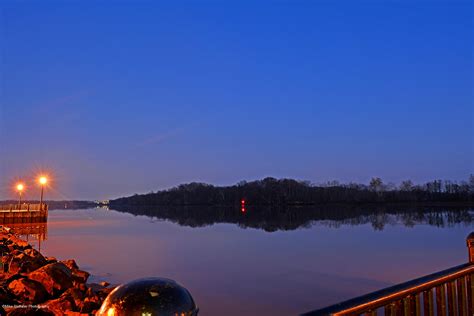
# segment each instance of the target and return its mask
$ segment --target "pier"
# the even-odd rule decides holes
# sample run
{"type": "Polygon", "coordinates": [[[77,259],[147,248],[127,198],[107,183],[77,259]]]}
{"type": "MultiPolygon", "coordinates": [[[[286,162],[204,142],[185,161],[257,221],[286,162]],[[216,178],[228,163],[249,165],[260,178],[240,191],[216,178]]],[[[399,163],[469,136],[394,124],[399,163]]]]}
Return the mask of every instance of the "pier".
{"type": "Polygon", "coordinates": [[[28,204],[18,204],[0,205],[0,224],[32,223],[42,222],[46,222],[48,217],[48,205],[43,203],[39,204],[28,204]]]}

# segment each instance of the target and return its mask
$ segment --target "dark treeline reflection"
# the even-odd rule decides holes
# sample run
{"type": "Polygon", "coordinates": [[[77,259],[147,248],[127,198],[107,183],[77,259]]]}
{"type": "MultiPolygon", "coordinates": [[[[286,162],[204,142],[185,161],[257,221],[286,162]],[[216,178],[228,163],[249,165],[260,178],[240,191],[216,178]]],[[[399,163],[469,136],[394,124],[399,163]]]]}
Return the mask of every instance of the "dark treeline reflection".
{"type": "Polygon", "coordinates": [[[459,207],[442,208],[438,207],[412,207],[366,206],[362,207],[352,206],[330,206],[316,207],[312,206],[300,207],[291,206],[287,207],[268,207],[263,206],[247,207],[244,212],[241,208],[226,207],[180,206],[175,207],[163,206],[145,207],[115,206],[114,210],[166,220],[185,226],[194,227],[201,227],[221,223],[232,223],[244,228],[256,228],[271,232],[282,230],[292,230],[310,227],[315,224],[337,228],[343,225],[354,225],[371,224],[375,230],[383,230],[386,225],[400,224],[410,227],[420,224],[427,224],[439,227],[451,226],[458,224],[472,224],[474,217],[474,209],[459,207]]]}

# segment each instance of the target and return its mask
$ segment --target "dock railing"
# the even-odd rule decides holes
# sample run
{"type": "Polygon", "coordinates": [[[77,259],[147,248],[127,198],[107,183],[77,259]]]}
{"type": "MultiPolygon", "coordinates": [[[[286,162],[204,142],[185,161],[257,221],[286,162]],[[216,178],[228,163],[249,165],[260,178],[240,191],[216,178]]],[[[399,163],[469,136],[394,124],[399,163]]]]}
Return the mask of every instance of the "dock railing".
{"type": "Polygon", "coordinates": [[[48,205],[43,203],[44,204],[18,204],[0,205],[0,224],[28,223],[37,222],[46,222],[48,218],[48,205]]]}
{"type": "Polygon", "coordinates": [[[328,307],[303,314],[304,316],[343,315],[389,315],[393,316],[404,315],[451,315],[470,316],[474,315],[474,232],[467,237],[468,256],[469,261],[464,264],[387,288],[336,304],[328,307]]]}
{"type": "Polygon", "coordinates": [[[48,205],[44,203],[42,204],[32,204],[24,203],[22,204],[14,204],[0,205],[0,212],[27,211],[47,211],[48,209],[48,205]]]}

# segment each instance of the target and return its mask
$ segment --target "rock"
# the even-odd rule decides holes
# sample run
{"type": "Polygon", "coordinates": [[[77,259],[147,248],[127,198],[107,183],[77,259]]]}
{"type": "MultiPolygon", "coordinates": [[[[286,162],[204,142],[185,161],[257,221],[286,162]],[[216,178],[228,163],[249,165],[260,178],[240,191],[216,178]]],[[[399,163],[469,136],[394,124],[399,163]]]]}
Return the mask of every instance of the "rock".
{"type": "Polygon", "coordinates": [[[46,310],[39,308],[15,308],[10,311],[9,311],[7,315],[10,316],[53,316],[54,314],[46,310]]]}
{"type": "Polygon", "coordinates": [[[28,273],[33,271],[47,264],[47,261],[40,252],[39,252],[33,248],[24,250],[24,253],[31,258],[30,263],[31,264],[26,264],[25,267],[22,267],[22,272],[24,273],[28,273]]]}
{"type": "Polygon", "coordinates": [[[79,268],[75,261],[76,260],[70,259],[69,260],[59,261],[62,263],[66,265],[71,271],[78,270],[79,268]]]}
{"type": "Polygon", "coordinates": [[[15,251],[15,255],[11,259],[9,263],[9,273],[23,273],[27,274],[43,266],[47,263],[45,258],[36,250],[32,248],[23,250],[23,252],[15,251]]]}
{"type": "Polygon", "coordinates": [[[9,250],[8,246],[1,244],[0,245],[0,254],[6,253],[10,251],[9,250]]]}
{"type": "Polygon", "coordinates": [[[79,283],[86,283],[88,278],[89,278],[90,274],[88,272],[80,270],[76,270],[72,271],[73,280],[79,283]]]}
{"type": "Polygon", "coordinates": [[[8,270],[8,256],[3,256],[2,258],[1,256],[0,268],[0,272],[5,275],[7,274],[8,270]]]}
{"type": "Polygon", "coordinates": [[[17,249],[12,249],[8,254],[8,255],[2,257],[2,263],[4,266],[4,271],[5,271],[12,274],[14,273],[18,273],[19,269],[20,269],[20,265],[19,261],[25,256],[21,251],[17,249]],[[12,261],[15,257],[16,265],[16,266],[12,268],[11,272],[10,270],[12,261]]]}
{"type": "Polygon", "coordinates": [[[109,293],[113,291],[116,287],[117,286],[112,286],[114,287],[105,288],[99,291],[99,295],[104,298],[107,297],[109,293]]]}
{"type": "Polygon", "coordinates": [[[27,248],[31,247],[28,242],[21,239],[13,235],[12,234],[9,238],[10,241],[14,244],[21,248],[27,248]]]}
{"type": "Polygon", "coordinates": [[[114,290],[116,286],[108,287],[104,287],[110,285],[108,282],[100,282],[99,284],[95,283],[88,284],[89,286],[89,290],[93,292],[91,293],[94,294],[98,295],[101,299],[102,302],[108,295],[108,294],[114,290]]]}
{"type": "Polygon", "coordinates": [[[70,288],[64,292],[61,296],[62,297],[69,297],[73,299],[76,306],[79,310],[82,308],[83,303],[85,295],[84,294],[82,291],[76,288],[70,288]]]}
{"type": "Polygon", "coordinates": [[[95,291],[92,287],[88,287],[86,293],[85,292],[86,297],[92,297],[92,296],[96,295],[96,289],[95,291]]]}
{"type": "Polygon", "coordinates": [[[17,250],[13,250],[11,251],[9,250],[8,252],[1,257],[1,261],[3,269],[1,269],[5,272],[8,272],[9,267],[9,263],[14,255],[16,254],[20,254],[21,252],[17,250]]]}
{"type": "Polygon", "coordinates": [[[76,308],[74,301],[71,297],[67,296],[61,296],[60,298],[48,301],[41,305],[45,305],[48,311],[52,312],[55,316],[63,316],[65,313],[65,311],[74,311],[76,308]]]}
{"type": "Polygon", "coordinates": [[[85,301],[80,311],[82,313],[93,314],[95,315],[94,311],[98,310],[100,308],[100,304],[90,301],[85,301]]]}
{"type": "Polygon", "coordinates": [[[90,275],[87,271],[80,270],[74,259],[59,261],[54,257],[45,257],[25,241],[10,233],[5,233],[0,226],[0,316],[7,315],[43,315],[47,316],[56,315],[83,316],[94,314],[100,307],[103,300],[113,288],[106,288],[110,285],[107,281],[97,284],[94,290],[90,289],[86,283],[90,275]],[[19,308],[8,308],[5,312],[2,308],[2,304],[17,305],[19,308]]]}
{"type": "Polygon", "coordinates": [[[27,274],[31,272],[36,270],[44,265],[32,260],[27,260],[23,262],[22,263],[18,272],[22,274],[27,274]]]}
{"type": "Polygon", "coordinates": [[[8,286],[9,291],[17,298],[21,300],[19,301],[32,303],[34,304],[44,302],[48,298],[48,294],[46,290],[42,284],[36,281],[25,278],[20,278],[22,279],[13,280],[8,286]]]}
{"type": "Polygon", "coordinates": [[[92,297],[96,295],[97,293],[102,287],[98,288],[96,283],[91,283],[93,284],[90,284],[85,294],[88,297],[92,297]]]}
{"type": "Polygon", "coordinates": [[[47,260],[46,259],[40,252],[33,248],[28,249],[24,250],[24,253],[36,261],[40,262],[43,265],[45,265],[47,260]]]}
{"type": "Polygon", "coordinates": [[[7,288],[9,283],[10,283],[15,280],[20,279],[26,277],[18,274],[16,274],[10,275],[9,273],[7,278],[6,278],[0,282],[0,286],[4,288],[7,288]]]}
{"type": "Polygon", "coordinates": [[[28,249],[23,252],[14,252],[14,256],[13,254],[8,264],[8,271],[10,274],[21,273],[28,273],[33,271],[43,266],[46,262],[42,255],[37,252],[35,253],[30,250],[34,249],[28,249]],[[31,256],[25,252],[30,251],[28,252],[31,256]]]}
{"type": "Polygon", "coordinates": [[[59,263],[52,263],[44,266],[30,273],[28,276],[31,279],[42,283],[45,288],[50,295],[54,297],[60,294],[69,288],[73,286],[72,274],[69,268],[62,263],[58,262],[59,263]]]}
{"type": "Polygon", "coordinates": [[[52,263],[58,262],[56,261],[58,260],[54,257],[50,257],[52,256],[48,257],[45,257],[45,258],[47,262],[47,264],[52,263]]]}
{"type": "Polygon", "coordinates": [[[25,254],[31,257],[42,257],[40,258],[44,259],[43,255],[40,252],[33,248],[28,248],[30,249],[26,249],[22,252],[25,254]]]}
{"type": "Polygon", "coordinates": [[[74,282],[74,287],[84,293],[87,291],[87,288],[85,284],[83,283],[74,282]]]}
{"type": "Polygon", "coordinates": [[[23,253],[24,252],[19,249],[15,249],[12,251],[10,251],[9,256],[17,256],[23,253]]]}
{"type": "MultiPolygon", "coordinates": [[[[1,287],[0,288],[0,303],[10,305],[12,305],[16,303],[16,301],[11,293],[8,292],[5,288],[1,287]]],[[[2,315],[1,312],[0,315],[2,315]]],[[[1,304],[0,306],[1,308],[1,304]]]]}
{"type": "Polygon", "coordinates": [[[88,286],[89,287],[88,292],[89,290],[92,296],[92,294],[96,294],[100,291],[101,291],[105,289],[105,287],[99,283],[89,283],[88,286]]]}
{"type": "Polygon", "coordinates": [[[92,313],[92,311],[99,309],[101,305],[103,300],[92,288],[88,288],[88,289],[86,293],[83,305],[81,312],[92,313]]]}

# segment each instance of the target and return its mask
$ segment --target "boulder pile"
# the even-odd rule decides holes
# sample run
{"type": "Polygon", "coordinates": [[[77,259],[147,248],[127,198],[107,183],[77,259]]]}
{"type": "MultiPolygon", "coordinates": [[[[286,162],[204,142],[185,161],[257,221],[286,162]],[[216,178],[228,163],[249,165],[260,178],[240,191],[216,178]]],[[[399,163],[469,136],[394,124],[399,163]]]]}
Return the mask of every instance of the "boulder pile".
{"type": "Polygon", "coordinates": [[[45,257],[25,241],[18,238],[10,231],[0,227],[0,315],[68,315],[73,316],[94,315],[101,305],[105,298],[113,289],[108,283],[92,284],[87,283],[89,273],[80,269],[74,260],[59,261],[53,257],[45,257]]]}

